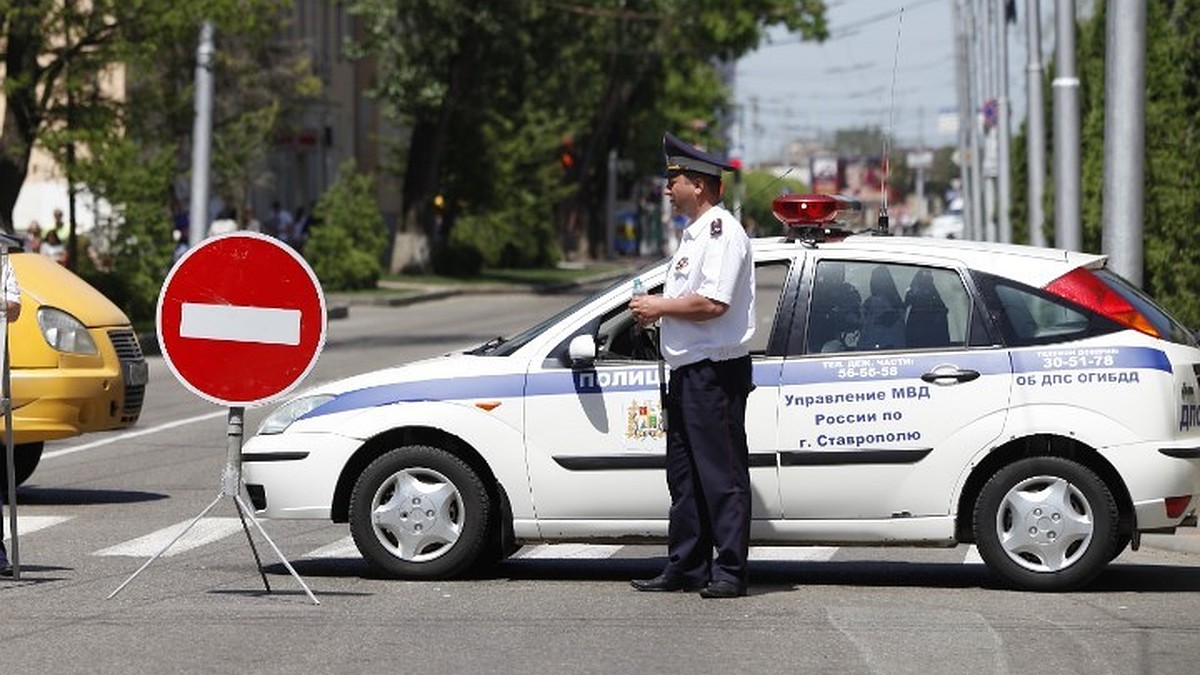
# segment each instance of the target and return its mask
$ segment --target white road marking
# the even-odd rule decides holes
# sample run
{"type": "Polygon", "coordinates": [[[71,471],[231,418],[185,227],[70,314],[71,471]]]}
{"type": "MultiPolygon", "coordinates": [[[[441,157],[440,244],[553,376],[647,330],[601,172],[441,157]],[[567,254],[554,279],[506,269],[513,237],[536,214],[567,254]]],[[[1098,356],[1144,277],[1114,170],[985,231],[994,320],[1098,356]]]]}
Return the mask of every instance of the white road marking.
{"type": "Polygon", "coordinates": [[[301,556],[309,559],[330,558],[357,558],[361,556],[351,536],[347,536],[332,543],[309,552],[301,556]]]}
{"type": "Polygon", "coordinates": [[[228,410],[220,411],[166,423],[151,427],[125,433],[84,444],[43,453],[42,460],[51,459],[119,442],[133,438],[156,433],[189,424],[228,415],[228,410]]]}
{"type": "Polygon", "coordinates": [[[621,549],[623,545],[602,545],[568,544],[545,544],[523,548],[511,557],[522,559],[603,559],[610,558],[621,549]]]}
{"type": "Polygon", "coordinates": [[[180,338],[190,338],[298,346],[300,339],[301,311],[296,309],[268,308],[230,305],[191,303],[184,302],[181,307],[180,338]]]}
{"type": "Polygon", "coordinates": [[[790,547],[786,546],[752,546],[749,550],[749,560],[778,561],[811,561],[818,562],[830,560],[838,551],[838,547],[817,546],[790,547]]]}
{"type": "MultiPolygon", "coordinates": [[[[24,516],[18,515],[17,522],[18,534],[22,536],[65,522],[73,518],[75,516],[24,516]]],[[[6,514],[4,519],[5,533],[4,541],[10,541],[11,537],[11,533],[7,531],[9,522],[6,514]]]]}
{"type": "MultiPolygon", "coordinates": [[[[229,517],[223,518],[203,518],[185,535],[171,546],[162,556],[167,557],[179,554],[237,533],[242,527],[240,519],[229,517]]],[[[94,552],[93,555],[111,556],[150,557],[159,552],[181,532],[192,521],[189,519],[138,538],[94,552]]]]}
{"type": "Polygon", "coordinates": [[[971,544],[968,548],[963,560],[963,564],[967,564],[971,565],[978,564],[984,564],[984,562],[978,551],[977,546],[971,544]]]}

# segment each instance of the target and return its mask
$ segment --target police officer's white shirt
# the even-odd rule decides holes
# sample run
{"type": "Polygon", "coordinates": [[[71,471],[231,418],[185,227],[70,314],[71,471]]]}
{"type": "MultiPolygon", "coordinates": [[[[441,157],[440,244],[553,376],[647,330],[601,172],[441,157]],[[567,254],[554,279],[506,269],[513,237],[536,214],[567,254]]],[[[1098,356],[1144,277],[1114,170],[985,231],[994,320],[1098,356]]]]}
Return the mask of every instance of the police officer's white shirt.
{"type": "Polygon", "coordinates": [[[684,230],[678,248],[672,257],[664,288],[664,298],[679,298],[694,293],[727,305],[728,309],[719,317],[705,321],[695,321],[669,316],[662,317],[662,353],[668,365],[676,368],[703,360],[723,361],[747,355],[755,327],[754,298],[754,266],[749,239],[740,223],[724,207],[712,206],[684,230]]]}

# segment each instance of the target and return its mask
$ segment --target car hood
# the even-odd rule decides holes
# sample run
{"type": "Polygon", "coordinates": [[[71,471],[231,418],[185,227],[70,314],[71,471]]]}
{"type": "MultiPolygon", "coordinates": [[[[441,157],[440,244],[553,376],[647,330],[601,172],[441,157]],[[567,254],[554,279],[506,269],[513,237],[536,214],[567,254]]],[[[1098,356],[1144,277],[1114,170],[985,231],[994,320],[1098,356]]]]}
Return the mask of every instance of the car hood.
{"type": "Polygon", "coordinates": [[[524,390],[524,371],[523,362],[507,357],[481,356],[458,353],[424,360],[354,376],[315,386],[296,396],[292,400],[332,394],[335,398],[302,415],[300,419],[311,419],[331,414],[362,410],[408,401],[450,400],[489,397],[503,398],[520,395],[524,390]]]}
{"type": "MultiPolygon", "coordinates": [[[[30,298],[36,305],[54,307],[66,311],[90,328],[124,325],[130,324],[127,316],[114,304],[98,291],[72,272],[48,257],[37,253],[17,253],[9,256],[24,298],[30,298]]],[[[33,308],[23,306],[23,310],[33,308]]]]}

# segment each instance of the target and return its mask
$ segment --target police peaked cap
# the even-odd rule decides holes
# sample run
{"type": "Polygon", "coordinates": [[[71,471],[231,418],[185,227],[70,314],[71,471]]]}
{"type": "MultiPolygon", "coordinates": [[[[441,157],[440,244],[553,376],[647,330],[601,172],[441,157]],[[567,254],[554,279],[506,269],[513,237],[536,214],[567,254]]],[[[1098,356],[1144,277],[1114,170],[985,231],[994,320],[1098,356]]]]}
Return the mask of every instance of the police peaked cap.
{"type": "Polygon", "coordinates": [[[668,131],[663,138],[663,147],[666,160],[666,170],[668,174],[679,172],[696,172],[721,178],[722,171],[732,171],[736,168],[728,161],[702,151],[682,141],[668,131]]]}

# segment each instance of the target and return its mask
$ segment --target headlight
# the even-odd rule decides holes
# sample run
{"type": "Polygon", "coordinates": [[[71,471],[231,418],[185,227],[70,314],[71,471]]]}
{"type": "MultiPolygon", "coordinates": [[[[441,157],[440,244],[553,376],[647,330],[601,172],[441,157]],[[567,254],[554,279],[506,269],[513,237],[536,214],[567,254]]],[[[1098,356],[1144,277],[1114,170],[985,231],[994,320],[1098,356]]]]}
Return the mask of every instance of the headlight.
{"type": "Polygon", "coordinates": [[[284,404],[268,416],[261,424],[257,431],[258,435],[268,435],[281,433],[285,430],[296,420],[314,409],[335,398],[333,395],[317,395],[294,399],[284,404]]]}
{"type": "Polygon", "coordinates": [[[64,352],[83,354],[94,354],[98,353],[96,345],[86,328],[80,321],[67,312],[51,307],[39,307],[37,315],[37,320],[44,338],[53,349],[64,352]]]}

